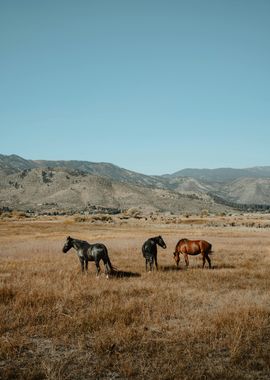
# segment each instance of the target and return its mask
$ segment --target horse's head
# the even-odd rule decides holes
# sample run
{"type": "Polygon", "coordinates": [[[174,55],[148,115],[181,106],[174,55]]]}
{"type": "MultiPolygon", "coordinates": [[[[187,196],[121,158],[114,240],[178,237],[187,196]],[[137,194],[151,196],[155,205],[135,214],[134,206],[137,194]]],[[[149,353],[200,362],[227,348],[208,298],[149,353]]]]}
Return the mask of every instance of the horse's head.
{"type": "Polygon", "coordinates": [[[65,253],[69,251],[71,249],[73,245],[72,244],[72,240],[73,240],[69,235],[66,239],[66,241],[63,247],[62,251],[65,253]]]}
{"type": "Polygon", "coordinates": [[[161,236],[159,235],[156,239],[156,243],[164,249],[168,248],[167,247],[166,244],[161,236]]]}
{"type": "Polygon", "coordinates": [[[180,258],[179,252],[177,251],[176,251],[172,254],[174,255],[174,259],[176,263],[177,267],[179,266],[180,258]]]}

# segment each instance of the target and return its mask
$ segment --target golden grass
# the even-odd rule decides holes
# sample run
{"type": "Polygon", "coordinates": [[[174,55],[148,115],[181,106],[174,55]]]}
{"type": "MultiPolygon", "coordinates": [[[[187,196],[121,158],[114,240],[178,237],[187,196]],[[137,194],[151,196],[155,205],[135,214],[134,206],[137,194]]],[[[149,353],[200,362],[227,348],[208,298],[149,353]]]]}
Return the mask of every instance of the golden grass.
{"type": "MultiPolygon", "coordinates": [[[[268,379],[270,368],[270,298],[269,294],[270,236],[268,228],[257,228],[245,227],[244,217],[233,227],[222,227],[219,220],[204,218],[204,222],[187,224],[132,223],[107,225],[94,225],[86,222],[80,223],[69,217],[50,220],[7,220],[0,222],[1,245],[0,254],[0,379],[201,379],[268,379]],[[122,276],[107,280],[103,274],[96,279],[94,265],[90,263],[89,274],[80,274],[80,265],[74,251],[64,255],[61,251],[66,235],[94,242],[103,242],[107,245],[112,263],[121,271],[122,276]],[[182,257],[180,270],[176,270],[172,255],[176,242],[182,237],[203,238],[213,243],[212,270],[201,269],[201,258],[190,258],[190,267],[186,271],[182,257]],[[140,247],[148,237],[161,234],[169,247],[165,250],[158,249],[159,272],[146,273],[140,247]]],[[[229,226],[231,222],[223,218],[222,222],[229,226]]]]}

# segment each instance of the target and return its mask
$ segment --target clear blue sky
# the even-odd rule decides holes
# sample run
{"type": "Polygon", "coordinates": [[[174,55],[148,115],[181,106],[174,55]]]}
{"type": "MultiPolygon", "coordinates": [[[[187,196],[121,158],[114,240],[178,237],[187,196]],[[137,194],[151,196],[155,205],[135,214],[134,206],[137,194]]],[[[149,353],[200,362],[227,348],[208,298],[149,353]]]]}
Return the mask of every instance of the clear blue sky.
{"type": "Polygon", "coordinates": [[[45,0],[0,0],[0,154],[17,154],[27,159],[78,160],[110,162],[125,168],[147,174],[171,173],[184,168],[246,167],[270,164],[270,0],[45,0]]]}

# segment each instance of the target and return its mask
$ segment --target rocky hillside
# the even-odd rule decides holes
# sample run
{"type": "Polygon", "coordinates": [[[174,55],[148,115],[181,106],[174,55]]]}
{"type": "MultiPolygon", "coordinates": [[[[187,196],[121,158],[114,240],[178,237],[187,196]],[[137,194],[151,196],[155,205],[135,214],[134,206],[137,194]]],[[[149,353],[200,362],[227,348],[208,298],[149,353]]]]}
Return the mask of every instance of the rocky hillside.
{"type": "Polygon", "coordinates": [[[244,204],[254,204],[254,203],[263,205],[264,204],[270,205],[270,178],[240,178],[227,184],[220,190],[220,194],[225,198],[233,202],[244,204]]]}
{"type": "Polygon", "coordinates": [[[225,207],[221,205],[215,204],[210,197],[204,196],[183,194],[167,189],[156,188],[152,186],[147,186],[136,185],[86,173],[63,168],[48,169],[36,168],[27,170],[5,176],[1,176],[0,185],[0,207],[7,207],[11,209],[32,210],[43,212],[55,210],[68,211],[91,211],[93,208],[98,207],[122,210],[135,207],[146,213],[153,211],[169,211],[173,213],[195,213],[206,209],[212,212],[221,212],[225,207]]]}
{"type": "Polygon", "coordinates": [[[155,210],[168,211],[175,213],[188,212],[192,213],[204,210],[219,212],[235,205],[270,205],[270,167],[263,167],[247,169],[186,169],[171,175],[157,176],[149,176],[127,170],[108,163],[95,163],[84,161],[45,161],[27,160],[16,155],[6,156],[0,154],[0,207],[41,210],[51,209],[62,210],[87,210],[94,207],[102,207],[122,209],[134,207],[141,208],[147,212],[155,210]]]}
{"type": "Polygon", "coordinates": [[[109,163],[97,163],[85,161],[57,161],[35,160],[26,160],[16,155],[4,156],[6,155],[0,155],[0,174],[6,175],[20,172],[25,169],[42,168],[64,168],[68,170],[76,171],[79,173],[86,173],[100,176],[123,182],[131,183],[137,185],[141,185],[159,187],[164,187],[163,183],[166,182],[162,177],[149,176],[124,169],[109,163]]]}

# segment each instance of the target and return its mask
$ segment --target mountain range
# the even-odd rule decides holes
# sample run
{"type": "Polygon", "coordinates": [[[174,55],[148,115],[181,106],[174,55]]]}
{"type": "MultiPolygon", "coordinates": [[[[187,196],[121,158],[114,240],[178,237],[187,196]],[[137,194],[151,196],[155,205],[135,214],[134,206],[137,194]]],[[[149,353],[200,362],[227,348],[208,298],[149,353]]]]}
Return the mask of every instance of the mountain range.
{"type": "Polygon", "coordinates": [[[85,161],[64,161],[28,160],[16,155],[0,155],[0,208],[21,209],[29,209],[37,211],[59,210],[70,211],[84,211],[102,208],[121,210],[129,208],[137,208],[147,213],[153,211],[177,213],[196,213],[205,210],[212,212],[222,212],[233,208],[252,209],[262,209],[270,207],[270,166],[256,167],[244,169],[223,168],[215,169],[184,169],[172,174],[153,176],[143,174],[124,169],[110,163],[97,163],[85,161]]]}

